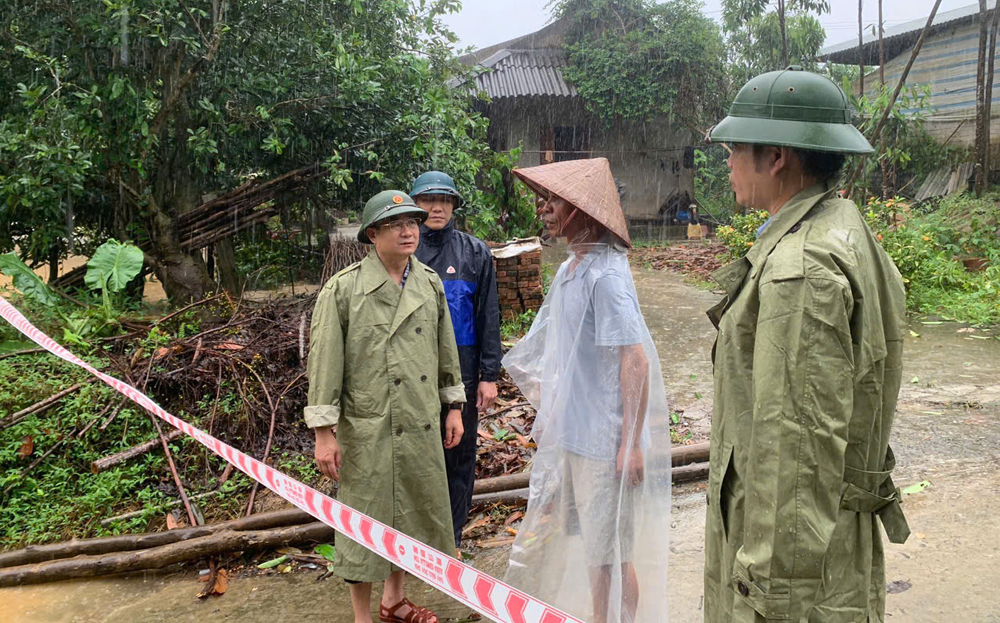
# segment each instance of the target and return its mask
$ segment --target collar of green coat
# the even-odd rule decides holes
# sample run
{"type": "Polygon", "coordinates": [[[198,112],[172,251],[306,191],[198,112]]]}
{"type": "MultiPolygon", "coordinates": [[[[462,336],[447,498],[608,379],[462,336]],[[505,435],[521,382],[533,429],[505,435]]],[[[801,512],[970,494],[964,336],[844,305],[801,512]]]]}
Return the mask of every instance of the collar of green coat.
{"type": "Polygon", "coordinates": [[[836,189],[834,177],[804,188],[779,209],[772,218],[770,223],[757,240],[746,257],[754,267],[759,267],[779,242],[795,225],[799,223],[816,204],[832,195],[836,189]]]}
{"type": "Polygon", "coordinates": [[[405,287],[401,289],[388,273],[374,249],[361,262],[361,274],[362,286],[366,296],[373,296],[389,306],[395,306],[395,312],[390,328],[390,335],[394,334],[402,323],[431,297],[434,292],[428,270],[414,257],[410,256],[410,273],[405,287]]]}
{"type": "MultiPolygon", "coordinates": [[[[399,288],[398,284],[390,276],[373,248],[361,262],[361,277],[364,293],[368,295],[377,290],[387,283],[391,283],[399,288]]],[[[411,280],[427,280],[425,275],[416,276],[423,271],[417,270],[419,263],[414,257],[410,255],[410,274],[407,283],[411,280]]]]}

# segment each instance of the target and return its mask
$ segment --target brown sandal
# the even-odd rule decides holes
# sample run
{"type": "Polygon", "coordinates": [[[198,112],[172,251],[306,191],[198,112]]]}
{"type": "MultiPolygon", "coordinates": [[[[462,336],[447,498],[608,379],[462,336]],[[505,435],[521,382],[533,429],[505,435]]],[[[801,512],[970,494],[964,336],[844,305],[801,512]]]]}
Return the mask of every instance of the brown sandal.
{"type": "Polygon", "coordinates": [[[379,619],[381,623],[438,623],[438,618],[435,613],[428,609],[414,605],[408,599],[404,598],[392,608],[387,608],[380,603],[380,610],[379,619]],[[410,610],[404,617],[399,617],[394,614],[403,606],[409,606],[410,610]]]}

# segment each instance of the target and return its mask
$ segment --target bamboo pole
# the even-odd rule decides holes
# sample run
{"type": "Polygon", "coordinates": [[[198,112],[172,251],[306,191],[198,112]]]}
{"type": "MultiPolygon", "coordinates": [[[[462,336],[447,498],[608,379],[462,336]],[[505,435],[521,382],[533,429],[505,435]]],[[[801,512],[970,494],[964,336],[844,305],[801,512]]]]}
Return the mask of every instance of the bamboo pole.
{"type": "MultiPolygon", "coordinates": [[[[512,474],[491,478],[476,480],[473,491],[474,495],[488,494],[519,489],[527,487],[530,479],[530,472],[521,472],[523,473],[512,474]]],[[[689,464],[707,461],[709,457],[710,441],[684,446],[675,446],[670,449],[671,463],[676,472],[678,468],[689,464]]]]}

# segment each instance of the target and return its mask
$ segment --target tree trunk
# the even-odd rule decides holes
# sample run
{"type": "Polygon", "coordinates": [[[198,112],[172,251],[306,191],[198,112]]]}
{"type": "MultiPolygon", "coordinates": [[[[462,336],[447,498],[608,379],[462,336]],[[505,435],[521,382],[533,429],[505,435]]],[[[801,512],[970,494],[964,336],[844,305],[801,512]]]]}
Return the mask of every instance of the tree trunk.
{"type": "MultiPolygon", "coordinates": [[[[200,254],[186,253],[181,245],[176,222],[176,217],[199,206],[202,194],[195,168],[190,161],[187,143],[190,124],[187,103],[183,91],[187,74],[181,74],[187,48],[183,43],[173,42],[160,54],[159,71],[163,84],[161,111],[169,107],[171,124],[154,120],[160,147],[155,159],[157,163],[146,205],[151,217],[152,257],[154,261],[154,270],[170,300],[176,304],[180,304],[203,298],[214,289],[214,283],[200,254]]],[[[136,174],[134,188],[140,188],[143,182],[136,174]]]]}
{"type": "Polygon", "coordinates": [[[300,526],[258,531],[237,531],[227,530],[214,534],[144,550],[114,553],[100,556],[86,556],[0,569],[0,587],[8,587],[160,568],[183,562],[203,559],[207,557],[240,550],[257,550],[302,543],[327,541],[333,538],[334,530],[320,521],[300,526]]]}
{"type": "Polygon", "coordinates": [[[286,509],[221,523],[142,534],[133,534],[35,545],[0,554],[0,567],[11,567],[85,555],[95,555],[152,548],[206,536],[225,530],[241,531],[252,530],[262,530],[314,522],[312,516],[300,509],[286,509]]]}
{"type": "Polygon", "coordinates": [[[227,237],[215,243],[216,259],[220,281],[223,288],[232,294],[240,294],[243,286],[242,280],[238,272],[233,241],[233,237],[227,237]]]}
{"type": "Polygon", "coordinates": [[[986,186],[986,172],[984,168],[986,146],[984,142],[985,116],[985,80],[987,39],[989,26],[986,0],[979,0],[980,11],[979,16],[980,28],[976,82],[976,125],[974,167],[974,190],[977,197],[981,196],[986,186]]]}

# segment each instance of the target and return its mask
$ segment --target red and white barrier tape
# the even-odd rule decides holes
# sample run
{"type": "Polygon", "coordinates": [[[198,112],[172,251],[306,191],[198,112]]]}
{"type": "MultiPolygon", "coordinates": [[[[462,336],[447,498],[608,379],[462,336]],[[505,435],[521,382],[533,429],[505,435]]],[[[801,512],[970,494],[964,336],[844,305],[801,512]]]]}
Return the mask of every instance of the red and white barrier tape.
{"type": "Polygon", "coordinates": [[[583,623],[581,620],[558,610],[478,570],[369,517],[233,448],[214,437],[170,414],[137,389],[97,370],[78,358],[35,327],[15,308],[0,297],[0,315],[23,334],[54,355],[86,370],[155,415],[194,438],[218,455],[264,486],[357,543],[475,610],[489,619],[501,623],[583,623]]]}

